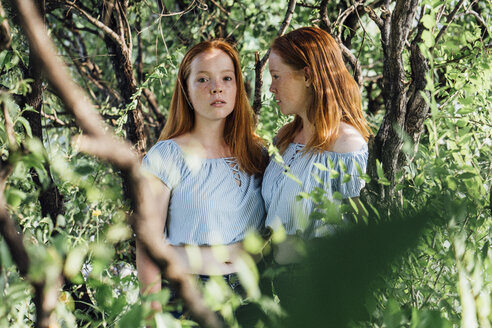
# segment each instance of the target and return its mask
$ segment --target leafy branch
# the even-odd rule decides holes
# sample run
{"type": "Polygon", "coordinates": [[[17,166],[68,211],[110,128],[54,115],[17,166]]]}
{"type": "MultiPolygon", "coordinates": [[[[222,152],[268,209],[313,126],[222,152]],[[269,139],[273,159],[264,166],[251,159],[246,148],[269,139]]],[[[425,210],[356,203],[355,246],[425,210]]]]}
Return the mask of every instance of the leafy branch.
{"type": "Polygon", "coordinates": [[[34,5],[30,0],[17,0],[12,2],[19,12],[21,24],[27,37],[30,41],[35,54],[46,72],[47,79],[65,104],[67,109],[74,115],[77,123],[85,135],[79,136],[77,142],[81,150],[110,162],[121,170],[126,181],[130,188],[129,192],[135,209],[131,221],[138,240],[145,248],[150,258],[160,267],[166,278],[176,285],[179,293],[183,298],[193,317],[199,324],[205,327],[220,327],[221,325],[215,313],[205,306],[199,293],[178,263],[177,256],[171,247],[161,243],[162,235],[148,223],[159,219],[160,215],[152,204],[152,193],[149,179],[141,174],[138,156],[130,149],[130,145],[117,139],[108,132],[109,130],[100,117],[93,109],[81,89],[70,79],[65,66],[59,62],[53,43],[48,36],[34,5]]]}

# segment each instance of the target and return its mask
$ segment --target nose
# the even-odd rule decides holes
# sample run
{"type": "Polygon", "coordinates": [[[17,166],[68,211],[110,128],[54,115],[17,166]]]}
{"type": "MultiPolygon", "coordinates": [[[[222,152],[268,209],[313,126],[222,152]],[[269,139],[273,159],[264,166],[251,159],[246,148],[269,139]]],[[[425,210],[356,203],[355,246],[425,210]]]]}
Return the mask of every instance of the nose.
{"type": "Polygon", "coordinates": [[[222,87],[219,83],[215,83],[212,88],[211,91],[212,94],[219,94],[223,92],[222,87]]]}
{"type": "Polygon", "coordinates": [[[273,87],[273,82],[270,86],[269,90],[270,92],[275,94],[277,90],[273,87]]]}

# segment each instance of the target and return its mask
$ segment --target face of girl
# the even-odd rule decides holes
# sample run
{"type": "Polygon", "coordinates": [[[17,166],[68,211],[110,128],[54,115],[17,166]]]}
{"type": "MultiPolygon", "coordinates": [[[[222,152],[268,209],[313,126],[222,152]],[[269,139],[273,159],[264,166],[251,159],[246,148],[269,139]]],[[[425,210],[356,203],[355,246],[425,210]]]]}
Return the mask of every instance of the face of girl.
{"type": "Polygon", "coordinates": [[[190,65],[190,74],[187,80],[188,95],[194,110],[196,119],[209,121],[224,120],[234,109],[237,89],[236,82],[235,70],[232,59],[223,51],[218,49],[212,49],[196,56],[192,61],[190,65]]]}
{"type": "Polygon", "coordinates": [[[304,70],[297,70],[286,64],[280,56],[275,51],[271,51],[269,58],[269,68],[272,79],[272,82],[269,90],[274,94],[276,101],[280,108],[280,111],[285,115],[289,115],[296,114],[301,116],[305,115],[312,102],[313,95],[310,81],[304,70]]]}

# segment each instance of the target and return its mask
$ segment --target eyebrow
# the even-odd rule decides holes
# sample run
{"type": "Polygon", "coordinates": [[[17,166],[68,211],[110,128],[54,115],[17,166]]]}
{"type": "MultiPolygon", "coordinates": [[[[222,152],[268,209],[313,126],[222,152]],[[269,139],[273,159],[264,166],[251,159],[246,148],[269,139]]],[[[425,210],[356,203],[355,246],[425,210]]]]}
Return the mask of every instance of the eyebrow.
{"type": "MultiPolygon", "coordinates": [[[[226,69],[228,70],[223,70],[219,73],[224,73],[229,72],[234,73],[234,70],[232,70],[226,69]]],[[[210,73],[207,71],[201,70],[203,71],[199,71],[195,74],[206,73],[210,73]]]]}

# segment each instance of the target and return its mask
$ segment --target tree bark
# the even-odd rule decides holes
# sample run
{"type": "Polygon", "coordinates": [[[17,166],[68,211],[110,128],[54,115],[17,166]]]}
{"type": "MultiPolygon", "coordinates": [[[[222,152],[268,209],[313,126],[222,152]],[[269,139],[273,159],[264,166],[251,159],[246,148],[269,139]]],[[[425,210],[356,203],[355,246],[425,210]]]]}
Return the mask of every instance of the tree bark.
{"type": "MultiPolygon", "coordinates": [[[[110,12],[106,12],[107,8],[103,8],[102,13],[102,17],[109,17],[108,22],[109,26],[115,33],[119,33],[120,40],[116,43],[114,39],[105,34],[104,40],[111,60],[116,77],[118,88],[123,99],[125,107],[129,105],[133,102],[132,96],[137,92],[137,82],[134,75],[131,59],[131,38],[129,26],[125,26],[126,18],[126,7],[121,1],[117,0],[115,4],[115,8],[110,12]]],[[[128,112],[127,120],[125,127],[127,138],[132,144],[141,158],[145,153],[147,146],[147,135],[144,130],[144,120],[140,101],[138,98],[136,107],[128,112]]]]}
{"type": "MultiPolygon", "coordinates": [[[[41,115],[43,100],[43,88],[42,83],[43,81],[41,69],[39,62],[30,49],[29,54],[29,62],[27,70],[24,73],[24,79],[32,79],[31,90],[26,96],[21,98],[21,102],[19,105],[22,109],[29,105],[36,111],[24,111],[23,115],[29,123],[33,136],[43,142],[43,131],[41,119],[41,115]]],[[[36,171],[32,167],[30,170],[31,177],[40,190],[39,200],[41,207],[42,217],[49,216],[55,226],[57,216],[64,213],[64,205],[63,198],[54,182],[50,172],[49,163],[44,165],[49,177],[49,185],[46,187],[42,184],[36,171]]],[[[44,19],[45,16],[45,6],[44,1],[37,1],[37,7],[44,19]]]]}
{"type": "Polygon", "coordinates": [[[413,80],[409,88],[405,78],[402,54],[418,8],[419,0],[398,0],[391,16],[388,7],[384,8],[383,13],[378,24],[380,28],[384,60],[383,77],[383,98],[386,112],[379,130],[374,140],[370,144],[370,152],[367,172],[373,178],[368,187],[368,195],[372,195],[371,200],[387,202],[395,198],[396,176],[402,165],[400,154],[403,143],[402,131],[412,132],[412,138],[418,139],[420,135],[428,106],[422,98],[420,91],[425,88],[425,76],[428,70],[425,65],[419,65],[418,61],[426,62],[418,48],[418,39],[414,44],[413,59],[414,71],[412,76],[413,80]],[[377,159],[381,164],[386,176],[390,183],[387,187],[377,182],[377,159]]]}

